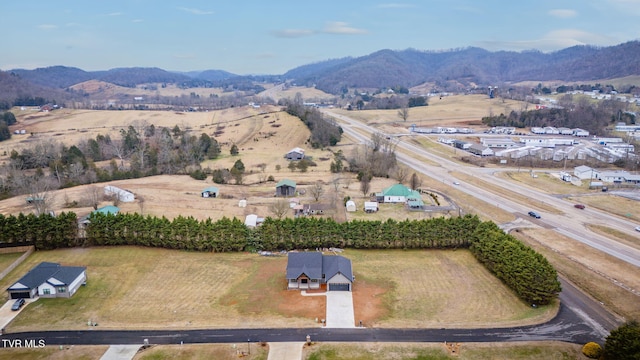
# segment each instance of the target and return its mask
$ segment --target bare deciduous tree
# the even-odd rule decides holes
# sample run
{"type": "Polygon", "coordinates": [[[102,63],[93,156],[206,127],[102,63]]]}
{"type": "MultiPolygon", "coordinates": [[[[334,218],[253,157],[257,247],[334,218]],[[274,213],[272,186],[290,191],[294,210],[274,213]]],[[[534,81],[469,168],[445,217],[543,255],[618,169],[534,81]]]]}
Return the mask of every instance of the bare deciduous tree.
{"type": "Polygon", "coordinates": [[[360,181],[360,190],[363,194],[364,198],[365,197],[369,194],[370,188],[370,183],[371,179],[370,177],[365,175],[364,177],[363,175],[360,181]]]}
{"type": "Polygon", "coordinates": [[[412,190],[417,190],[422,184],[422,180],[418,174],[414,172],[411,177],[410,180],[410,186],[412,190]]]}
{"type": "Polygon", "coordinates": [[[41,177],[27,177],[24,184],[27,196],[27,203],[34,211],[36,215],[39,215],[49,213],[51,205],[54,199],[53,194],[49,191],[53,188],[49,178],[41,177]]]}
{"type": "Polygon", "coordinates": [[[279,199],[269,205],[269,210],[277,219],[281,219],[286,215],[290,208],[289,202],[285,199],[279,199]]]}
{"type": "Polygon", "coordinates": [[[399,165],[395,167],[393,171],[395,178],[398,182],[399,183],[404,183],[407,179],[409,172],[408,168],[404,166],[399,165]]]}
{"type": "Polygon", "coordinates": [[[406,122],[409,117],[409,108],[407,103],[404,103],[401,107],[398,112],[398,115],[402,120],[406,122]]]}
{"type": "Polygon", "coordinates": [[[103,198],[103,191],[97,186],[90,186],[85,188],[85,200],[86,204],[90,206],[95,210],[97,210],[99,205],[103,198]]]}
{"type": "Polygon", "coordinates": [[[316,202],[318,201],[320,197],[324,194],[324,189],[322,183],[323,182],[317,181],[309,190],[310,193],[316,202]]]}

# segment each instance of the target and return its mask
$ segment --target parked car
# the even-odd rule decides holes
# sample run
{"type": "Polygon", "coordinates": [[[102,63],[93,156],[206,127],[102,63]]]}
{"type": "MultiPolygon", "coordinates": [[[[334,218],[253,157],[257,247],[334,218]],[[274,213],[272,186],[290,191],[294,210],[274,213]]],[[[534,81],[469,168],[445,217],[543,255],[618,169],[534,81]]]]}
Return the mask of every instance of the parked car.
{"type": "Polygon", "coordinates": [[[537,213],[534,211],[529,211],[528,214],[530,216],[538,219],[542,217],[537,213]]]}
{"type": "Polygon", "coordinates": [[[16,300],[12,306],[11,310],[13,311],[17,311],[25,304],[25,300],[22,298],[20,298],[16,300]]]}
{"type": "Polygon", "coordinates": [[[575,204],[574,207],[580,209],[585,209],[585,205],[581,204],[575,204]]]}

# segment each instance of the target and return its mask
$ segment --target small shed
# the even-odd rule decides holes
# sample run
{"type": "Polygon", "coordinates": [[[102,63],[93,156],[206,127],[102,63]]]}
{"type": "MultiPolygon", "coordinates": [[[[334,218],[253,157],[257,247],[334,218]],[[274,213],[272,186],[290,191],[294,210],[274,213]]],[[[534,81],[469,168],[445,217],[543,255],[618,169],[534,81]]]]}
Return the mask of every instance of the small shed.
{"type": "Polygon", "coordinates": [[[283,179],[276,184],[276,196],[294,196],[296,191],[296,184],[294,181],[287,179],[283,179]]]}
{"type": "Polygon", "coordinates": [[[247,201],[246,199],[243,199],[239,200],[238,206],[241,208],[245,208],[247,205],[247,201]]]}
{"type": "Polygon", "coordinates": [[[217,198],[219,194],[219,189],[216,187],[213,186],[205,188],[201,193],[201,196],[205,198],[214,197],[212,198],[217,198]]]}
{"type": "Polygon", "coordinates": [[[365,202],[364,205],[364,210],[366,213],[370,213],[377,212],[378,210],[378,202],[365,202]]]}
{"type": "Polygon", "coordinates": [[[257,225],[257,220],[258,216],[255,214],[250,214],[246,216],[244,224],[248,227],[256,227],[257,225]]]}
{"type": "Polygon", "coordinates": [[[355,212],[356,210],[356,205],[354,201],[353,200],[349,200],[348,202],[347,200],[345,207],[346,205],[346,211],[349,212],[355,212]]]}

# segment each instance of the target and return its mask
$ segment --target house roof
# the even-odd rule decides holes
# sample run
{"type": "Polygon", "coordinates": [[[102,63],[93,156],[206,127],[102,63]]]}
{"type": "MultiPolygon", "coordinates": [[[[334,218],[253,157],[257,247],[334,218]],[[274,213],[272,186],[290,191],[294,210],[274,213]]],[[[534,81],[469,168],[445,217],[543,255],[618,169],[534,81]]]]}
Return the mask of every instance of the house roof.
{"type": "Polygon", "coordinates": [[[304,154],[305,150],[299,147],[296,147],[292,149],[287,153],[295,153],[293,152],[297,153],[304,154]]]}
{"type": "Polygon", "coordinates": [[[395,184],[383,190],[382,192],[384,196],[408,196],[412,194],[413,190],[409,189],[409,188],[402,184],[395,184]]]}
{"type": "Polygon", "coordinates": [[[203,190],[202,193],[208,192],[211,193],[218,193],[219,191],[219,189],[217,187],[213,186],[209,187],[208,187],[203,190]]]}
{"type": "Polygon", "coordinates": [[[52,278],[59,281],[61,283],[67,285],[73,282],[86,268],[84,267],[78,267],[62,266],[57,263],[45,262],[41,262],[10,287],[6,290],[29,290],[38,287],[52,278]]]}
{"type": "Polygon", "coordinates": [[[282,179],[284,180],[280,180],[276,185],[276,187],[284,186],[295,187],[296,187],[296,183],[294,181],[287,179],[282,179]]]}
{"type": "Polygon", "coordinates": [[[93,211],[92,213],[99,213],[107,215],[107,214],[111,214],[116,215],[119,211],[120,209],[117,207],[112,205],[108,205],[106,206],[105,206],[93,211]]]}
{"type": "Polygon", "coordinates": [[[312,279],[322,279],[323,254],[319,252],[302,252],[298,253],[288,253],[287,274],[287,279],[293,279],[297,278],[301,275],[304,274],[312,279]]]}
{"type": "Polygon", "coordinates": [[[588,166],[584,165],[581,165],[574,168],[574,172],[587,172],[592,170],[592,168],[588,166]]]}
{"type": "Polygon", "coordinates": [[[343,256],[337,255],[324,255],[320,252],[302,252],[298,253],[288,253],[287,275],[287,279],[295,279],[304,274],[311,279],[316,279],[321,280],[324,273],[325,280],[330,279],[339,273],[343,275],[349,280],[353,280],[351,261],[343,256]]]}

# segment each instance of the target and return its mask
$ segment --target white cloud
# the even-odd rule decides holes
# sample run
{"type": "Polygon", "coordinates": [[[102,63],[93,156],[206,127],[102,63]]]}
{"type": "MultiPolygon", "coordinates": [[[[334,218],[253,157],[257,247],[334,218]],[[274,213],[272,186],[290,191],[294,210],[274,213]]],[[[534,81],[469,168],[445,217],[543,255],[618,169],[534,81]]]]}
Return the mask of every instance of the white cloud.
{"type": "Polygon", "coordinates": [[[134,23],[140,23],[144,21],[143,19],[135,19],[131,21],[134,23]]]}
{"type": "Polygon", "coordinates": [[[106,16],[120,16],[124,14],[120,12],[114,12],[106,14],[106,16]]]}
{"type": "Polygon", "coordinates": [[[331,34],[351,35],[366,34],[367,30],[350,27],[349,28],[348,23],[344,22],[328,22],[323,30],[323,32],[331,34]]]}
{"type": "Polygon", "coordinates": [[[58,26],[57,25],[49,24],[40,24],[42,25],[38,25],[37,27],[42,30],[54,30],[58,28],[58,26]]]}
{"type": "Polygon", "coordinates": [[[316,33],[315,31],[307,29],[284,29],[280,30],[277,30],[272,32],[273,35],[277,37],[286,38],[296,38],[301,37],[310,36],[316,33]]]}
{"type": "Polygon", "coordinates": [[[209,15],[215,13],[212,11],[210,11],[193,8],[178,7],[179,10],[190,13],[196,15],[209,15]]]}
{"type": "Polygon", "coordinates": [[[550,16],[553,16],[559,18],[571,18],[577,16],[577,12],[575,10],[569,9],[553,9],[548,12],[550,16]]]}

